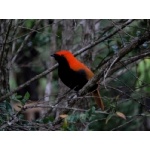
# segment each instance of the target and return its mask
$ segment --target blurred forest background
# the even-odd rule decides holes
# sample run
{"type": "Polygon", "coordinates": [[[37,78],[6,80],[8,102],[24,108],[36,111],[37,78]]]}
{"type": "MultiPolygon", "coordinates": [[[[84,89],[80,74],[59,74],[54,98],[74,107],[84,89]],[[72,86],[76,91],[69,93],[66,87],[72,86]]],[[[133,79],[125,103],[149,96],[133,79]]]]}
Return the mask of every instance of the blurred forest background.
{"type": "Polygon", "coordinates": [[[125,131],[150,130],[150,58],[150,20],[129,20],[125,19],[111,20],[106,19],[84,20],[86,19],[78,20],[74,19],[68,20],[64,19],[36,20],[25,20],[17,19],[15,20],[0,20],[0,130],[10,131],[11,130],[21,130],[25,131],[38,130],[54,131],[58,130],[67,131],[101,131],[106,130],[110,131],[121,130],[125,131]],[[76,57],[87,65],[95,74],[94,79],[77,93],[68,89],[58,78],[56,61],[49,56],[62,49],[71,51],[76,57]],[[87,90],[91,85],[99,80],[99,90],[105,105],[105,111],[101,111],[97,106],[91,95],[87,90]]]}

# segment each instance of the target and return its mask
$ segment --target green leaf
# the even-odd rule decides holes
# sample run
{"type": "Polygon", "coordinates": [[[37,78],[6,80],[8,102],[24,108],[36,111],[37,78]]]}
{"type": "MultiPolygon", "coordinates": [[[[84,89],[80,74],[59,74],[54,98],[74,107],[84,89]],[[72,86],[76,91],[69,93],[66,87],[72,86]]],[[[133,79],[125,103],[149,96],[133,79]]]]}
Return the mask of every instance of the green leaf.
{"type": "Polygon", "coordinates": [[[12,111],[12,107],[10,103],[6,101],[5,103],[6,109],[10,114],[12,111]]]}
{"type": "Polygon", "coordinates": [[[95,114],[95,107],[93,105],[86,113],[86,114],[89,118],[94,112],[95,114]]]}
{"type": "Polygon", "coordinates": [[[18,99],[21,99],[22,97],[22,95],[16,95],[17,100],[18,99]]]}
{"type": "Polygon", "coordinates": [[[107,124],[110,119],[115,115],[113,114],[109,114],[106,119],[105,124],[107,124]]]}
{"type": "Polygon", "coordinates": [[[18,101],[16,102],[20,101],[21,97],[22,99],[22,95],[18,95],[16,94],[12,96],[12,100],[14,101],[18,101]]]}
{"type": "Polygon", "coordinates": [[[25,100],[28,100],[30,96],[29,92],[26,92],[25,96],[24,97],[25,100]]]}
{"type": "Polygon", "coordinates": [[[53,122],[54,121],[54,117],[50,116],[47,117],[46,116],[43,120],[43,123],[46,124],[50,122],[53,122]]]}
{"type": "Polygon", "coordinates": [[[80,116],[80,120],[84,122],[86,121],[87,115],[83,113],[81,113],[80,116]]]}
{"type": "Polygon", "coordinates": [[[23,98],[22,100],[22,104],[25,105],[26,101],[29,100],[30,96],[29,92],[26,92],[26,93],[23,98]]]}
{"type": "Polygon", "coordinates": [[[96,110],[94,106],[93,105],[91,109],[92,113],[95,113],[95,109],[96,110]]]}
{"type": "Polygon", "coordinates": [[[68,122],[72,122],[72,123],[77,121],[80,117],[79,114],[74,114],[67,117],[68,122]]]}
{"type": "Polygon", "coordinates": [[[65,130],[67,130],[68,126],[68,122],[67,118],[64,118],[62,128],[65,130]]]}

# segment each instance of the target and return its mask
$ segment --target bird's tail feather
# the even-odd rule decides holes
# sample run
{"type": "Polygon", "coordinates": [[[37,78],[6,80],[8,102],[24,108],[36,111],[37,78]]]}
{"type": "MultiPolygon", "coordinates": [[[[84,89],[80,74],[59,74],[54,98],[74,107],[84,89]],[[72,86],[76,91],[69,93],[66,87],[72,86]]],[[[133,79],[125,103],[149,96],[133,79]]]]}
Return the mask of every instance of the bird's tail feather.
{"type": "Polygon", "coordinates": [[[104,110],[104,105],[99,92],[100,91],[96,90],[94,92],[93,90],[93,95],[95,100],[97,104],[101,109],[102,110],[104,110]]]}

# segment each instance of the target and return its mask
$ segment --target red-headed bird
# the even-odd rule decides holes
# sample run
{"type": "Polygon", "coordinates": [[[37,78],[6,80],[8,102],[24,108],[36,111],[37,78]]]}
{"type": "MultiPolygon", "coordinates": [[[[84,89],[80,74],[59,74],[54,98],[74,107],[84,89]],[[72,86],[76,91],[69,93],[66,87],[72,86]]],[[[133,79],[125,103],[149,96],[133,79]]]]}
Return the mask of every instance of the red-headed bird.
{"type": "MultiPolygon", "coordinates": [[[[58,66],[58,74],[63,83],[70,88],[75,90],[76,91],[80,90],[88,81],[89,80],[94,76],[94,74],[87,66],[82,63],[76,58],[74,56],[70,51],[66,50],[61,50],[52,55],[51,56],[55,58],[59,65],[58,66]]],[[[97,84],[95,90],[93,91],[93,95],[98,106],[103,110],[104,110],[104,105],[99,93],[98,89],[96,89],[98,86],[97,84]]]]}

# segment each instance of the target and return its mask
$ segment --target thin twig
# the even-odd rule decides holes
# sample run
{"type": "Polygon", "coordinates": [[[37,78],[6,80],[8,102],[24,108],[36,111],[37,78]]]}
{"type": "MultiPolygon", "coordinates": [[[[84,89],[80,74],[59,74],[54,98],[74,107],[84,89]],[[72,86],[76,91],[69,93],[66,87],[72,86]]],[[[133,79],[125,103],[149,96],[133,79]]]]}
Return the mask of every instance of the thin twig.
{"type": "Polygon", "coordinates": [[[118,55],[111,64],[106,73],[105,75],[104,73],[104,85],[105,89],[107,89],[106,86],[106,81],[105,83],[106,77],[107,77],[110,70],[117,61],[119,59],[118,55]]]}
{"type": "Polygon", "coordinates": [[[129,34],[123,30],[111,20],[112,24],[118,29],[119,29],[124,32],[124,33],[132,38],[136,38],[135,37],[129,34]]]}

